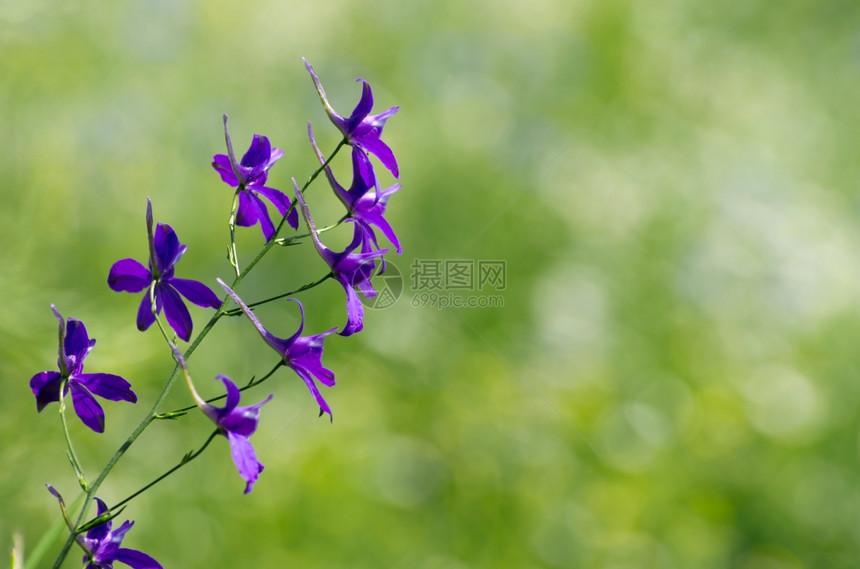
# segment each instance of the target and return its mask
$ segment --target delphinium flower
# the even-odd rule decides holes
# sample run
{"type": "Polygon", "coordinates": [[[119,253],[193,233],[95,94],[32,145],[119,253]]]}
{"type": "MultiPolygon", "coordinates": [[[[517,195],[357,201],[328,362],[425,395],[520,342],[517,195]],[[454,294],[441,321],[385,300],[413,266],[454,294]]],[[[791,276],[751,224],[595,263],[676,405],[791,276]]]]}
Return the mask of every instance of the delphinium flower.
{"type": "Polygon", "coordinates": [[[305,336],[301,336],[305,322],[304,310],[301,302],[296,299],[289,298],[300,306],[300,321],[297,331],[288,338],[278,338],[265,329],[254,313],[250,309],[229,286],[219,279],[219,283],[224,290],[243,311],[269,346],[273,348],[283,359],[286,365],[295,371],[298,376],[302,379],[316,400],[320,408],[320,416],[327,412],[333,418],[331,410],[314,382],[314,378],[329,387],[335,386],[335,376],[332,371],[324,367],[321,361],[325,337],[336,331],[336,327],[320,334],[305,336]]]}
{"type": "Polygon", "coordinates": [[[94,394],[109,400],[136,402],[138,397],[131,389],[128,381],[117,375],[102,373],[83,373],[84,360],[96,343],[96,339],[90,339],[82,321],[72,318],[65,321],[53,304],[52,309],[59,322],[59,354],[58,361],[59,371],[43,371],[33,376],[30,381],[30,387],[36,398],[37,410],[40,411],[49,403],[60,400],[61,385],[63,398],[71,390],[74,410],[84,424],[98,433],[104,432],[105,422],[105,413],[93,395],[94,394]]]}
{"type": "Polygon", "coordinates": [[[189,341],[193,326],[191,316],[181,297],[201,307],[220,308],[221,301],[212,290],[198,281],[174,277],[174,267],[188,247],[181,244],[174,230],[168,225],[159,223],[153,232],[153,219],[151,202],[148,198],[146,218],[150,253],[149,257],[148,268],[135,259],[128,258],[117,261],[111,268],[108,278],[109,287],[116,292],[127,292],[136,293],[147,291],[140,303],[137,316],[137,328],[142,331],[149,328],[163,308],[168,322],[181,339],[189,341]],[[155,299],[156,309],[154,315],[150,295],[150,288],[155,299]]]}
{"type": "Polygon", "coordinates": [[[268,171],[284,153],[277,148],[272,147],[267,137],[255,134],[248,150],[243,156],[241,162],[236,161],[231,139],[227,125],[227,115],[223,116],[228,155],[218,154],[213,157],[212,167],[218,172],[225,183],[234,188],[238,188],[239,200],[236,223],[241,226],[253,226],[259,222],[265,239],[269,241],[276,232],[276,227],[271,219],[266,205],[262,198],[266,199],[274,205],[282,217],[288,213],[287,221],[295,230],[298,226],[298,215],[294,208],[290,211],[291,200],[284,193],[276,189],[266,186],[268,171]]]}
{"type": "Polygon", "coordinates": [[[227,438],[230,445],[232,458],[240,475],[246,482],[245,494],[249,493],[265,466],[259,462],[249,438],[256,430],[260,413],[260,408],[272,398],[272,394],[259,403],[249,406],[238,406],[240,399],[240,389],[226,376],[220,375],[216,377],[223,382],[227,392],[225,407],[216,407],[207,403],[199,397],[194,389],[192,393],[202,411],[217,425],[219,433],[227,438]]]}
{"type": "Polygon", "coordinates": [[[400,107],[393,107],[381,113],[374,115],[369,115],[373,105],[373,97],[370,85],[361,78],[357,79],[363,86],[361,99],[349,117],[345,118],[335,112],[328,101],[326,94],[317,75],[309,62],[303,58],[306,67],[311,76],[321,101],[327,114],[331,121],[341,132],[350,145],[359,147],[375,155],[392,174],[395,178],[399,178],[399,171],[396,159],[390,147],[381,140],[382,131],[387,120],[398,111],[400,107]]]}
{"type": "MultiPolygon", "coordinates": [[[[90,529],[85,536],[81,535],[76,538],[89,554],[83,556],[83,562],[86,563],[85,569],[113,569],[114,563],[119,562],[136,569],[162,569],[161,565],[149,555],[137,550],[120,547],[125,535],[133,527],[134,521],[126,521],[116,530],[112,530],[112,521],[110,520],[90,529]]],[[[100,499],[96,498],[99,516],[108,511],[104,502],[100,499]]]]}
{"type": "Polygon", "coordinates": [[[355,252],[363,242],[363,232],[359,224],[353,219],[346,220],[354,223],[353,241],[340,253],[335,252],[326,247],[320,240],[306,202],[294,179],[293,180],[296,196],[318,252],[323,259],[330,267],[332,276],[343,286],[347,297],[347,323],[340,335],[348,336],[363,329],[363,318],[364,312],[362,304],[355,289],[358,288],[366,298],[372,298],[377,294],[370,280],[375,273],[377,259],[381,259],[388,249],[355,252]]]}
{"type": "MultiPolygon", "coordinates": [[[[353,179],[350,188],[346,189],[337,182],[330,167],[325,166],[325,174],[335,194],[346,207],[349,217],[356,220],[362,230],[367,246],[362,245],[362,253],[371,250],[368,244],[373,243],[373,248],[379,249],[373,226],[379,228],[396,249],[398,254],[403,253],[399,241],[394,231],[384,216],[389,197],[401,188],[400,184],[396,184],[384,190],[379,189],[375,174],[366,154],[358,148],[353,148],[352,156],[353,170],[353,179]]],[[[310,122],[308,128],[310,142],[321,163],[325,164],[326,160],[316,143],[310,122]]]]}

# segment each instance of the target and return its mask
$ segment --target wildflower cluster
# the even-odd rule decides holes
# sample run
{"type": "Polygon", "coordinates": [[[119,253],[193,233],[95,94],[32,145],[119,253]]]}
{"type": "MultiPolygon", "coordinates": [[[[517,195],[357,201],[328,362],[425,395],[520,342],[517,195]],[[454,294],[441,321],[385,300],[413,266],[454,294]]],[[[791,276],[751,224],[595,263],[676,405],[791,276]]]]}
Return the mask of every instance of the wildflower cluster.
{"type": "Polygon", "coordinates": [[[362,330],[364,313],[359,294],[371,299],[376,293],[370,279],[385,270],[384,256],[390,249],[380,247],[378,231],[401,253],[401,244],[385,216],[388,200],[401,185],[381,189],[371,157],[380,162],[396,180],[400,177],[397,161],[381,135],[386,121],[399,110],[397,106],[372,116],[373,97],[370,85],[363,79],[360,102],[346,119],[331,107],[313,66],[303,60],[329,119],[341,133],[342,140],[328,157],[320,150],[309,122],[308,141],[321,163],[301,188],[293,177],[287,191],[270,186],[269,172],[285,154],[262,135],[256,133],[242,159],[237,161],[225,114],[223,118],[226,154],[214,154],[211,166],[234,193],[228,219],[230,242],[228,258],[234,276],[231,284],[214,277],[224,296],[200,281],[176,276],[176,266],[187,250],[170,224],[154,222],[152,202],[147,198],[145,220],[148,247],[143,262],[131,257],[116,261],[108,271],[107,284],[112,291],[143,294],[136,311],[136,326],[141,332],[157,326],[176,364],[148,415],[115,453],[94,482],[87,481],[75,453],[65,413],[65,397],[71,392],[72,407],[82,423],[97,433],[105,432],[105,413],[95,396],[111,401],[138,402],[138,398],[127,379],[110,373],[84,373],[84,360],[96,344],[80,319],[64,318],[55,306],[51,307],[59,322],[57,370],[41,371],[29,380],[38,412],[57,401],[69,455],[85,499],[75,519],[57,490],[48,484],[48,489],[57,499],[70,534],[53,567],[59,567],[75,543],[82,549],[86,569],[108,569],[118,562],[137,569],[162,567],[146,553],[119,546],[134,523],[129,520],[112,530],[112,519],[133,499],[201,454],[218,434],[228,439],[232,460],[245,484],[244,493],[250,492],[264,469],[249,439],[257,429],[262,407],[275,396],[271,393],[255,404],[241,405],[242,392],[267,380],[281,367],[289,368],[308,387],[322,415],[334,416],[318,385],[335,386],[335,373],[323,365],[324,340],[335,332],[347,337],[362,330]],[[104,479],[143,430],[156,419],[183,417],[196,408],[215,425],[206,442],[150,484],[110,507],[95,495],[104,479]],[[227,395],[208,400],[200,396],[193,380],[188,359],[219,319],[226,316],[245,316],[263,339],[278,355],[278,362],[270,372],[240,388],[226,375],[218,374],[227,395]],[[236,291],[262,257],[278,246],[300,243],[311,242],[321,258],[322,278],[297,289],[253,302],[245,302],[236,291]],[[325,246],[317,229],[304,193],[321,173],[346,211],[336,225],[351,223],[354,239],[340,252],[325,246]],[[305,308],[293,295],[331,278],[343,287],[346,297],[346,325],[304,336],[305,308]],[[299,326],[291,336],[283,339],[266,330],[252,308],[283,298],[297,303],[299,326]],[[255,258],[243,268],[239,263],[236,244],[236,227],[251,227],[259,225],[265,243],[255,258]],[[166,413],[160,408],[177,377],[183,377],[194,405],[166,413]],[[351,146],[352,181],[341,185],[329,165],[342,147],[351,146]],[[215,313],[192,341],[194,323],[186,301],[215,313]],[[85,523],[87,508],[95,500],[97,516],[85,523]],[[299,233],[299,214],[304,220],[308,233],[299,233]],[[182,352],[176,344],[179,340],[192,343],[182,352]],[[223,406],[212,404],[225,398],[223,406]]]}

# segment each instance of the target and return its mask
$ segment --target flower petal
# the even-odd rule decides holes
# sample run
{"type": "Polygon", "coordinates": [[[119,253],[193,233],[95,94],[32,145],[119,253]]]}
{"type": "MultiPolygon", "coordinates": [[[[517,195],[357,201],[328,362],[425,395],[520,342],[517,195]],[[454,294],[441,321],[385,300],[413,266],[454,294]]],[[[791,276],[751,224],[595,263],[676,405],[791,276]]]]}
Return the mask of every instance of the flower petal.
{"type": "MultiPolygon", "coordinates": [[[[363,214],[363,219],[368,223],[375,225],[379,227],[388,240],[394,245],[398,254],[402,254],[402,249],[398,238],[393,229],[388,222],[382,215],[374,213],[363,214]]],[[[373,234],[372,229],[370,234],[373,234]]]]}
{"type": "Polygon", "coordinates": [[[120,548],[115,551],[113,558],[114,560],[125,564],[135,569],[164,569],[155,559],[140,551],[126,548],[120,548]]]}
{"type": "Polygon", "coordinates": [[[276,148],[274,154],[269,139],[265,136],[254,134],[251,145],[242,158],[240,164],[243,167],[252,170],[252,176],[263,173],[278,159],[284,154],[276,148]],[[277,153],[277,157],[272,156],[277,153]]]}
{"type": "Polygon", "coordinates": [[[357,293],[353,287],[347,282],[338,279],[344,287],[347,297],[347,312],[348,320],[346,325],[340,335],[343,336],[349,336],[363,329],[363,317],[364,313],[363,306],[357,293]]]}
{"type": "Polygon", "coordinates": [[[244,493],[246,494],[250,492],[259,475],[264,469],[264,465],[259,462],[253,447],[247,437],[227,431],[227,436],[231,449],[231,456],[242,478],[246,480],[247,484],[244,493]]]}
{"type": "Polygon", "coordinates": [[[373,97],[371,88],[369,83],[360,78],[355,80],[362,82],[362,94],[359,102],[346,122],[346,130],[345,135],[349,137],[359,124],[367,117],[371,110],[373,105],[373,97]]]}
{"type": "Polygon", "coordinates": [[[64,353],[70,366],[70,373],[79,373],[83,366],[83,360],[92,349],[95,344],[95,340],[89,338],[85,327],[81,320],[72,318],[68,318],[67,327],[64,343],[64,353]]]}
{"type": "MultiPolygon", "coordinates": [[[[149,292],[147,291],[144,295],[139,306],[136,323],[139,330],[144,331],[148,329],[155,321],[155,316],[152,311],[152,307],[149,292]]],[[[161,298],[156,294],[156,313],[160,313],[161,309],[161,298]]]]}
{"type": "Polygon", "coordinates": [[[220,424],[226,431],[237,434],[242,436],[249,437],[256,431],[259,420],[260,412],[260,408],[271,400],[273,396],[271,393],[268,397],[256,404],[249,406],[236,407],[230,414],[220,421],[220,424]]]}
{"type": "Polygon", "coordinates": [[[84,386],[75,381],[70,381],[69,385],[71,390],[74,409],[76,413],[84,424],[96,432],[100,433],[104,433],[105,416],[101,407],[93,396],[84,386]]]}
{"type": "Polygon", "coordinates": [[[252,198],[250,192],[246,191],[241,191],[239,194],[239,203],[237,211],[236,224],[245,227],[250,227],[254,225],[258,222],[260,214],[259,209],[256,203],[252,198]]]}
{"type": "Polygon", "coordinates": [[[168,282],[161,282],[156,285],[156,296],[161,300],[166,318],[169,324],[181,339],[188,342],[193,328],[193,323],[189,312],[177,290],[168,282]]]}
{"type": "Polygon", "coordinates": [[[170,225],[159,223],[156,226],[153,243],[155,252],[156,260],[158,264],[158,272],[161,276],[169,272],[185,252],[187,248],[185,245],[181,244],[176,233],[170,225]]]}
{"type": "Polygon", "coordinates": [[[276,229],[270,217],[267,206],[263,200],[254,193],[251,193],[250,198],[255,204],[258,213],[258,217],[264,237],[267,242],[274,236],[276,229]]]}
{"type": "Polygon", "coordinates": [[[33,376],[30,381],[30,387],[36,398],[37,408],[39,412],[48,404],[52,402],[59,401],[60,388],[62,381],[62,375],[56,371],[43,371],[33,376]]]}
{"type": "Polygon", "coordinates": [[[223,182],[234,188],[238,186],[239,182],[232,168],[229,157],[224,154],[218,154],[213,156],[212,166],[220,175],[223,182]]]}
{"type": "Polygon", "coordinates": [[[146,289],[152,281],[152,277],[150,271],[145,266],[135,259],[127,258],[118,261],[114,263],[110,270],[108,278],[108,284],[111,289],[117,292],[124,292],[139,293],[146,289]]]}
{"type": "Polygon", "coordinates": [[[219,375],[215,378],[221,380],[225,387],[226,395],[225,406],[219,409],[219,416],[216,422],[220,425],[221,419],[235,409],[238,405],[241,396],[241,392],[232,380],[228,377],[224,375],[219,375]]]}
{"type": "Polygon", "coordinates": [[[221,306],[221,301],[211,289],[199,281],[187,279],[175,278],[169,278],[169,284],[173,286],[177,291],[189,301],[201,307],[218,308],[221,306]]]}
{"type": "Polygon", "coordinates": [[[374,154],[391,173],[395,178],[399,178],[399,170],[397,162],[393,152],[387,144],[381,140],[378,135],[364,137],[359,140],[356,140],[356,144],[360,145],[361,147],[374,154]]]}
{"type": "Polygon", "coordinates": [[[90,374],[81,374],[75,377],[76,381],[82,384],[92,393],[106,399],[114,401],[128,401],[134,403],[137,401],[137,395],[131,390],[129,382],[120,376],[106,373],[92,373],[90,374]]]}
{"type": "Polygon", "coordinates": [[[279,190],[264,186],[255,186],[254,191],[264,197],[274,205],[280,214],[282,216],[286,214],[291,204],[290,198],[279,190]]]}
{"type": "MultiPolygon", "coordinates": [[[[112,521],[109,520],[94,527],[87,532],[87,538],[94,540],[101,540],[105,538],[110,531],[112,526],[112,521]]],[[[106,504],[100,498],[95,498],[97,506],[97,517],[108,511],[106,504]]]]}
{"type": "Polygon", "coordinates": [[[320,417],[323,413],[327,413],[330,415],[330,419],[333,423],[333,415],[329,406],[321,394],[318,388],[310,375],[303,368],[293,368],[294,370],[304,382],[314,397],[320,408],[320,417]]]}

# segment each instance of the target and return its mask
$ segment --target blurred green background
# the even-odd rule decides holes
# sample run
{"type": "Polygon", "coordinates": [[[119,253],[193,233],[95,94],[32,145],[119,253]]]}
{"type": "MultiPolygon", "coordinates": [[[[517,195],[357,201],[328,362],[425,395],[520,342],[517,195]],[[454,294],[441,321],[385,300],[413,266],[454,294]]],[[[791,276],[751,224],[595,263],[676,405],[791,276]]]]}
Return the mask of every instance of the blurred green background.
{"type": "MultiPolygon", "coordinates": [[[[253,441],[266,470],[247,497],[221,438],[199,459],[131,504],[119,517],[137,520],[123,545],[144,550],[169,567],[464,569],[469,568],[847,568],[860,566],[860,359],[860,158],[860,4],[850,0],[710,3],[543,0],[498,2],[223,2],[138,0],[121,3],[1,0],[0,5],[0,193],[0,459],[0,542],[6,552],[19,531],[29,551],[59,514],[43,484],[50,481],[71,501],[77,487],[67,462],[55,405],[37,415],[28,378],[56,364],[56,323],[48,306],[84,321],[98,342],[86,369],[118,373],[131,380],[141,404],[105,403],[108,431],[99,437],[71,419],[74,440],[91,479],[144,415],[172,366],[157,333],[139,334],[133,323],[139,295],[114,294],[104,281],[115,259],[145,256],[144,198],[152,196],[157,220],[171,224],[189,249],[177,272],[210,283],[231,273],[224,257],[231,193],[209,166],[213,154],[224,152],[221,113],[228,113],[237,151],[243,152],[254,132],[265,134],[287,154],[272,170],[270,184],[289,190],[291,176],[304,180],[316,162],[305,141],[305,122],[311,120],[325,151],[337,142],[299,58],[313,62],[336,109],[348,114],[359,97],[356,76],[371,81],[378,110],[401,105],[384,132],[400,163],[403,188],[390,202],[388,217],[403,242],[404,255],[390,257],[406,278],[404,294],[391,309],[369,311],[362,334],[327,340],[325,363],[337,373],[338,385],[325,391],[336,421],[318,420],[311,396],[295,375],[284,370],[244,400],[254,402],[273,392],[253,441]],[[502,295],[503,307],[438,309],[414,305],[409,268],[415,259],[505,260],[506,290],[454,291],[459,296],[502,295]]],[[[202,415],[153,425],[122,460],[99,495],[115,503],[198,447],[211,429],[202,415]]],[[[217,372],[242,380],[268,370],[277,359],[243,319],[224,321],[190,363],[202,392],[218,395],[217,372]]],[[[324,268],[309,247],[277,250],[240,291],[247,300],[283,291],[321,276],[324,268]]],[[[344,323],[343,290],[329,283],[305,295],[309,333],[344,323]]],[[[278,336],[296,329],[296,307],[282,302],[259,313],[278,336]]],[[[308,194],[320,225],[341,215],[329,191],[321,184],[308,194]]],[[[240,230],[240,257],[246,262],[263,242],[258,228],[240,230]]],[[[189,395],[177,384],[166,407],[188,405],[189,395]]],[[[326,242],[343,246],[347,234],[333,231],[326,242]]],[[[192,308],[198,330],[209,314],[192,308]]],[[[65,566],[80,567],[76,550],[65,566]]]]}

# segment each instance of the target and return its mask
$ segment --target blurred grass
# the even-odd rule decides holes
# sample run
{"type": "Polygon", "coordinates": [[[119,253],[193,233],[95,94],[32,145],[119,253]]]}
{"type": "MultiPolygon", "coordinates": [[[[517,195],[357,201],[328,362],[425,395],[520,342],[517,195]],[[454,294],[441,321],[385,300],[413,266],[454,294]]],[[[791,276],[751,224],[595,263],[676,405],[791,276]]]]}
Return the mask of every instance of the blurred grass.
{"type": "MultiPolygon", "coordinates": [[[[253,493],[244,497],[224,441],[122,513],[137,522],[124,545],[148,551],[167,567],[607,568],[646,567],[745,568],[854,567],[860,554],[858,471],[858,224],[860,7],[849,1],[720,4],[588,2],[274,2],[237,3],[140,0],[117,4],[0,1],[0,129],[7,142],[0,156],[0,292],[4,300],[0,331],[0,540],[10,548],[17,529],[31,548],[59,513],[42,485],[49,481],[70,498],[76,492],[53,408],[37,416],[26,380],[55,363],[55,324],[48,305],[84,320],[98,342],[87,369],[119,373],[131,379],[142,405],[106,404],[108,433],[98,437],[72,422],[81,457],[93,476],[141,417],[170,367],[158,338],[133,328],[137,299],[107,290],[106,271],[115,259],[144,254],[144,198],[152,196],[157,219],[172,224],[188,247],[181,275],[213,281],[230,275],[224,257],[230,196],[208,164],[223,149],[220,114],[227,112],[238,148],[259,131],[287,153],[269,178],[279,188],[308,175],[314,163],[303,134],[310,119],[325,150],[337,143],[299,59],[306,56],[318,70],[336,109],[348,112],[358,96],[355,76],[372,82],[378,109],[401,105],[385,133],[401,164],[403,189],[391,199],[389,217],[406,250],[393,260],[407,279],[412,259],[504,259],[508,266],[503,308],[434,310],[410,305],[411,290],[391,309],[369,312],[364,333],[327,341],[326,362],[337,374],[338,386],[325,392],[337,421],[316,420],[313,401],[301,383],[284,371],[253,396],[275,392],[254,441],[266,469],[253,493]]],[[[153,427],[126,456],[100,494],[110,503],[135,490],[205,440],[208,427],[200,416],[153,427]]],[[[241,379],[267,370],[275,360],[244,321],[226,322],[191,363],[198,385],[213,394],[217,372],[241,379]]],[[[242,294],[260,296],[315,279],[323,268],[310,251],[291,248],[268,260],[242,294]]],[[[343,294],[334,284],[305,295],[310,333],[344,323],[343,294]]],[[[260,315],[281,336],[295,329],[296,312],[279,305],[260,315]]],[[[317,215],[340,215],[322,186],[310,195],[317,215]]],[[[242,231],[240,258],[248,260],[261,241],[258,229],[242,231]]],[[[169,404],[183,406],[188,398],[177,388],[169,404]]]]}

